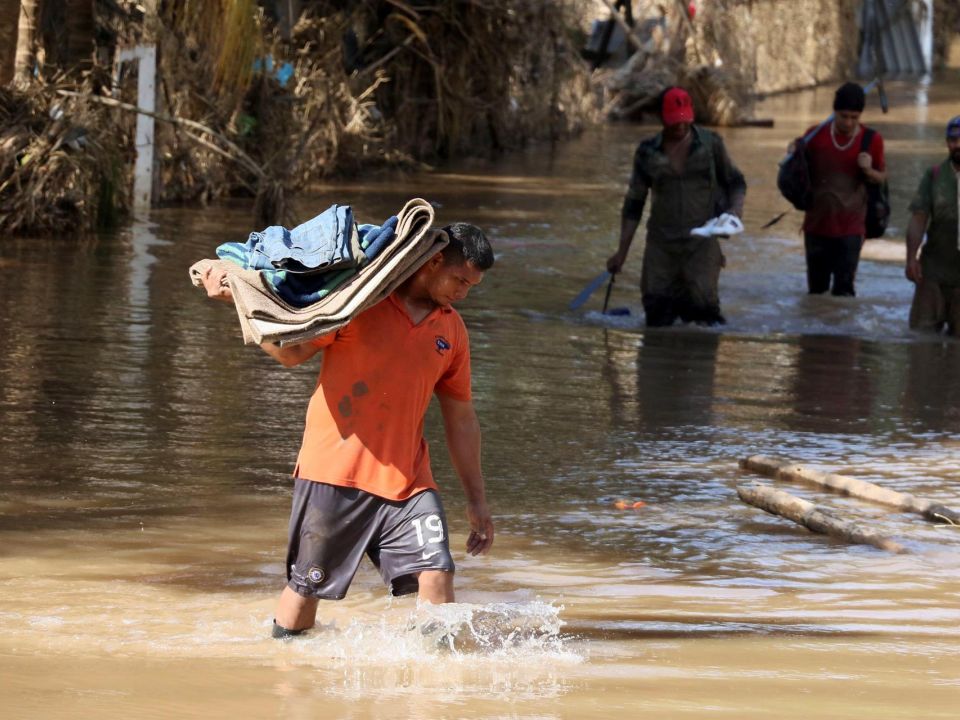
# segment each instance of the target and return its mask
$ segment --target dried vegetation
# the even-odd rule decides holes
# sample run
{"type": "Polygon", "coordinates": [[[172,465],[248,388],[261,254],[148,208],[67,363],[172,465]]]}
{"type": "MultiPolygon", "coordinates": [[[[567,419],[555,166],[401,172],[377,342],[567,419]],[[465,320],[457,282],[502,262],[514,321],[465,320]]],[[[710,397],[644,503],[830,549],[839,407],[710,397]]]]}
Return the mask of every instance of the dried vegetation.
{"type": "Polygon", "coordinates": [[[620,68],[599,71],[599,80],[605,91],[604,112],[612,119],[637,119],[644,114],[656,114],[659,95],[665,88],[676,85],[688,89],[694,101],[698,122],[711,125],[737,125],[747,120],[752,110],[752,86],[738,65],[726,65],[718,61],[716,36],[705,34],[725,11],[724,4],[729,0],[720,0],[708,7],[705,16],[692,23],[687,13],[687,2],[645,1],[634,5],[638,21],[627,36],[635,51],[620,68]]]}
{"type": "MultiPolygon", "coordinates": [[[[4,235],[41,235],[60,236],[111,225],[127,210],[132,156],[130,144],[116,141],[129,135],[130,122],[104,108],[61,96],[56,92],[64,87],[77,88],[77,83],[56,78],[49,82],[18,89],[0,87],[0,232],[4,235]]],[[[92,74],[87,74],[80,87],[92,86],[92,74]]]]}
{"type": "Polygon", "coordinates": [[[87,98],[57,96],[62,84],[41,74],[29,86],[3,91],[0,146],[0,233],[82,232],[100,222],[108,205],[114,213],[127,210],[124,192],[132,162],[136,77],[129,63],[113,78],[118,48],[148,41],[158,44],[157,198],[161,203],[202,202],[230,195],[256,196],[257,223],[291,222],[288,200],[294,191],[329,176],[385,166],[413,167],[442,158],[491,154],[536,140],[563,138],[593,118],[589,77],[568,29],[577,23],[571,13],[576,0],[464,0],[427,3],[384,0],[303,2],[306,12],[285,36],[254,0],[166,0],[155,18],[144,19],[136,2],[97,0],[98,38],[109,38],[109,46],[97,48],[93,74],[100,82],[72,82],[87,98]],[[88,141],[74,150],[68,140],[82,128],[88,141]],[[109,188],[109,203],[97,203],[102,188],[109,188]],[[56,105],[64,114],[50,115],[56,105]]]}

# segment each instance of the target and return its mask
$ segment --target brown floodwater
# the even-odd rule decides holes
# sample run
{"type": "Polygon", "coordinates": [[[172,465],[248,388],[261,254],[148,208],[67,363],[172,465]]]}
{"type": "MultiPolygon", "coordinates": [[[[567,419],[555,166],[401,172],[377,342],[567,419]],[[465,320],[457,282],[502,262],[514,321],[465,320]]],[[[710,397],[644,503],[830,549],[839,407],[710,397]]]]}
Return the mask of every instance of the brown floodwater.
{"type": "Polygon", "coordinates": [[[777,126],[721,131],[749,182],[744,234],[726,241],[721,293],[728,325],[720,331],[679,328],[645,332],[638,306],[639,246],[613,290],[612,304],[630,315],[601,316],[602,289],[577,313],[566,305],[601,268],[615,246],[622,195],[635,143],[651,129],[627,124],[605,126],[554,148],[540,146],[495,162],[473,162],[431,173],[385,176],[324,187],[298,201],[302,218],[335,202],[351,204],[361,222],[380,222],[417,195],[436,202],[438,222],[466,219],[487,228],[497,251],[497,265],[461,308],[472,337],[476,403],[484,429],[484,466],[499,535],[490,556],[464,557],[463,499],[444,452],[436,408],[428,418],[436,474],[444,490],[458,564],[458,604],[418,610],[413,599],[390,600],[370,566],[363,566],[346,600],[322,605],[318,631],[287,644],[268,638],[274,602],[280,589],[292,469],[316,366],[284,370],[255,348],[242,347],[235,315],[189,286],[187,267],[226,240],[243,240],[251,229],[249,204],[157,211],[120,232],[81,243],[4,240],[0,253],[0,706],[9,718],[331,717],[606,718],[617,714],[658,718],[954,718],[960,698],[960,531],[888,509],[799,487],[781,487],[900,540],[911,552],[902,556],[832,540],[740,503],[735,488],[751,478],[736,461],[754,452],[777,455],[960,507],[960,343],[913,335],[906,328],[911,289],[901,270],[907,204],[923,169],[943,157],[942,124],[959,111],[960,83],[892,83],[888,116],[871,101],[864,119],[884,133],[895,211],[889,238],[868,243],[854,299],[806,296],[798,212],[765,231],[759,226],[788,207],[775,191],[775,168],[788,140],[828,113],[832,88],[771,99],[756,111],[777,126]],[[416,629],[426,617],[455,632],[453,650],[416,629]],[[645,506],[618,510],[620,499],[645,506]]]}

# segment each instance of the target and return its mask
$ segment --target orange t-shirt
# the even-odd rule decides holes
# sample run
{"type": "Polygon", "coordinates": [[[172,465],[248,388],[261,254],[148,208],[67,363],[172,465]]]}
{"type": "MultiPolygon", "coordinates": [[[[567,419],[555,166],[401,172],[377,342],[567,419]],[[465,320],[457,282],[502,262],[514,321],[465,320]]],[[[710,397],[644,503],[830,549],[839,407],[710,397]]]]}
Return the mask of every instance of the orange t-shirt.
{"type": "Polygon", "coordinates": [[[430,465],[428,445],[423,436],[424,417],[434,392],[465,401],[471,400],[469,341],[461,316],[451,308],[437,308],[416,326],[395,294],[360,314],[341,330],[313,341],[315,345],[324,348],[319,381],[308,407],[304,435],[295,472],[297,477],[334,485],[354,487],[387,499],[402,500],[426,489],[436,488],[430,465]]]}

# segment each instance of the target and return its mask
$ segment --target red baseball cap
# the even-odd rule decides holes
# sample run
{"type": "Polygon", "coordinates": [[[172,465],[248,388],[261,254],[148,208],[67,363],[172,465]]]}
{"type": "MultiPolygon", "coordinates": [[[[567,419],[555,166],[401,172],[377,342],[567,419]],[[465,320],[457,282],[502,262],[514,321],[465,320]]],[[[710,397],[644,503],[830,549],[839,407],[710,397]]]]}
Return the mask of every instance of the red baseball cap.
{"type": "Polygon", "coordinates": [[[661,109],[661,116],[663,125],[668,126],[680,123],[694,123],[694,110],[690,95],[680,87],[672,87],[664,94],[661,109]]]}

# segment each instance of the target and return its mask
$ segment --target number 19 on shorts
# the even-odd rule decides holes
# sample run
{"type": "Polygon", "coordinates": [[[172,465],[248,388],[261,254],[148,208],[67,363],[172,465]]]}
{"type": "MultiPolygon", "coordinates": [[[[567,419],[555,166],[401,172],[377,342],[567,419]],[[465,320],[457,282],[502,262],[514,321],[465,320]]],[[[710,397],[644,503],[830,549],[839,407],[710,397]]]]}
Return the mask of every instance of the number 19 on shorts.
{"type": "MultiPolygon", "coordinates": [[[[423,518],[419,518],[411,520],[417,536],[418,544],[421,548],[428,544],[438,544],[443,542],[445,535],[442,521],[440,517],[434,513],[423,518]]],[[[429,553],[424,551],[424,560],[437,553],[429,553]]]]}

